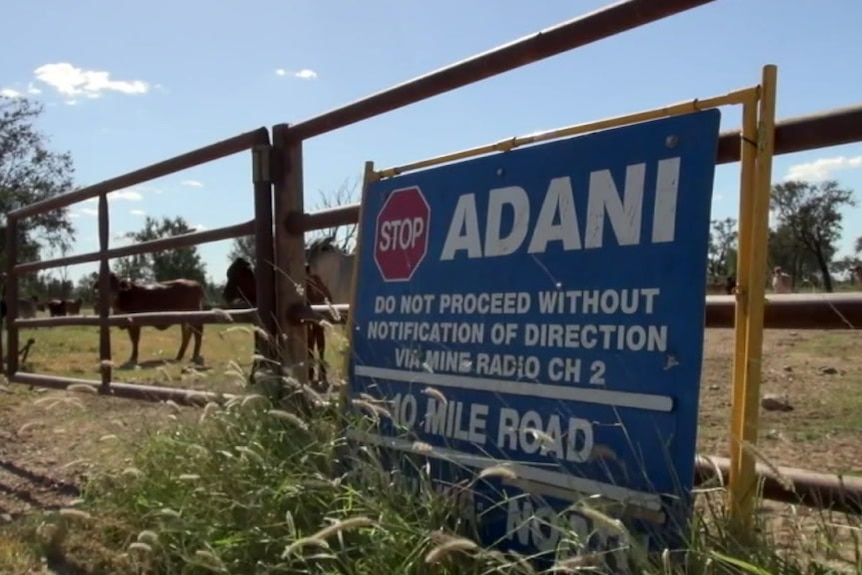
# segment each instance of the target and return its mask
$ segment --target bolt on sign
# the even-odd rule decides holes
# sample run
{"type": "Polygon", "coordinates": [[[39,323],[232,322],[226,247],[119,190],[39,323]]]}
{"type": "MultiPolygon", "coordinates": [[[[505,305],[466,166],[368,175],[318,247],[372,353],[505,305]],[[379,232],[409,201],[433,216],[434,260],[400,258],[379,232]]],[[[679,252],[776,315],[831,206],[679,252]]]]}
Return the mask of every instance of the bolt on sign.
{"type": "Polygon", "coordinates": [[[406,486],[417,486],[420,474],[429,473],[439,490],[463,479],[475,479],[460,496],[467,518],[474,521],[483,543],[530,554],[575,554],[588,550],[625,548],[626,538],[571,504],[593,505],[610,517],[626,508],[622,521],[639,540],[658,550],[682,544],[692,503],[700,375],[703,355],[707,246],[720,112],[714,109],[592,133],[376,181],[365,188],[348,394],[386,398],[391,418],[383,418],[372,432],[347,431],[352,445],[380,445],[387,465],[400,466],[406,486]],[[572,532],[579,534],[584,547],[574,548],[572,532]]]}

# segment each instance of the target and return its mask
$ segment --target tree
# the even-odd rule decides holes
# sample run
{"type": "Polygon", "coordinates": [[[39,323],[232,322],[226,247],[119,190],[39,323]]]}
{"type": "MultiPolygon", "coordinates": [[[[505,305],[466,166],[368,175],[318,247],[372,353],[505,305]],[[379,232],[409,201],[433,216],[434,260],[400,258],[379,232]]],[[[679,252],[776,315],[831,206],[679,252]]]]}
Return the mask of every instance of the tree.
{"type": "Polygon", "coordinates": [[[708,256],[708,273],[711,278],[722,278],[730,274],[734,274],[737,261],[738,240],[737,221],[731,217],[723,220],[711,220],[708,256]]]}
{"type": "MultiPolygon", "coordinates": [[[[792,276],[792,282],[795,288],[800,281],[804,282],[821,283],[822,272],[816,256],[810,251],[805,248],[789,226],[784,224],[778,224],[774,229],[770,229],[768,233],[768,269],[763,272],[770,278],[772,268],[779,266],[792,276]]],[[[827,261],[831,261],[835,254],[834,246],[826,249],[827,261]]]]}
{"type": "MultiPolygon", "coordinates": [[[[70,154],[49,151],[47,137],[36,129],[35,124],[43,110],[42,106],[25,98],[0,96],[0,213],[5,214],[12,210],[68,192],[72,189],[74,170],[70,154]]],[[[69,248],[75,230],[69,217],[67,207],[18,221],[18,261],[30,261],[40,259],[44,248],[69,248]]],[[[4,220],[0,236],[0,265],[5,266],[5,256],[7,252],[4,220]]],[[[29,289],[25,280],[22,290],[29,289]]],[[[36,280],[29,278],[31,283],[36,280]]]]}
{"type": "MultiPolygon", "coordinates": [[[[326,209],[343,206],[359,202],[360,200],[356,196],[359,180],[355,180],[352,184],[345,180],[339,188],[332,193],[328,194],[321,190],[319,191],[321,208],[326,209]]],[[[311,240],[321,237],[334,236],[336,240],[335,244],[348,253],[354,249],[358,224],[353,224],[315,231],[308,234],[311,240]]]]}
{"type": "MultiPolygon", "coordinates": [[[[129,277],[135,280],[152,281],[162,281],[180,278],[193,279],[202,283],[206,282],[205,266],[196,246],[162,250],[156,252],[121,258],[115,265],[117,274],[122,277],[129,277]]],[[[141,231],[125,233],[123,237],[138,243],[190,233],[196,231],[181,217],[156,219],[148,216],[141,231]]]]}
{"type": "Polygon", "coordinates": [[[830,270],[830,262],[836,251],[835,244],[840,237],[842,229],[842,208],[856,205],[852,190],[840,187],[837,181],[831,180],[817,184],[801,181],[789,181],[773,185],[772,192],[772,200],[779,228],[785,228],[786,232],[803,252],[813,257],[822,280],[825,291],[832,292],[833,286],[830,270]]]}
{"type": "Polygon", "coordinates": [[[252,235],[248,236],[243,236],[238,238],[234,238],[228,257],[229,262],[233,262],[236,259],[241,257],[253,264],[255,263],[255,236],[252,235]]]}

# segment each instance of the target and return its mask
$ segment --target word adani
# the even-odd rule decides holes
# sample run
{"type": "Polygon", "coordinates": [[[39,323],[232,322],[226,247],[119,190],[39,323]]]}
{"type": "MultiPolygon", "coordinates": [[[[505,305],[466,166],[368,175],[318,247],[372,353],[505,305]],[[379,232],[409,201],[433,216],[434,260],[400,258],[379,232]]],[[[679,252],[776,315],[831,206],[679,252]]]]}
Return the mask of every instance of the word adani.
{"type": "MultiPolygon", "coordinates": [[[[602,248],[604,244],[604,228],[606,220],[610,223],[618,246],[636,246],[642,243],[642,226],[646,178],[646,163],[627,165],[622,197],[609,169],[591,171],[586,192],[585,229],[581,231],[577,211],[579,207],[570,177],[557,177],[550,180],[542,197],[537,216],[533,219],[530,193],[518,185],[489,190],[484,237],[481,233],[475,193],[463,194],[458,199],[440,255],[440,261],[453,260],[461,251],[470,259],[506,256],[518,252],[526,241],[528,254],[543,254],[551,242],[559,242],[564,251],[602,248]],[[514,214],[512,229],[505,235],[502,230],[504,205],[514,214]]],[[[650,243],[674,242],[681,157],[674,157],[657,161],[652,228],[650,243]]]]}

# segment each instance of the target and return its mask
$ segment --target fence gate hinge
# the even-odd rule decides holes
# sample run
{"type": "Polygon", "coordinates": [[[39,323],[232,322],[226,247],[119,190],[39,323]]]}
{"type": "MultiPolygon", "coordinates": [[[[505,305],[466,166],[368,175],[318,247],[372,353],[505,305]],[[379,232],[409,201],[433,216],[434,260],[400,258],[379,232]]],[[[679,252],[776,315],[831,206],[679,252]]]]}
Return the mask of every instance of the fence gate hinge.
{"type": "Polygon", "coordinates": [[[253,162],[253,184],[268,183],[272,183],[272,168],[271,164],[272,154],[272,148],[269,144],[255,145],[252,150],[253,162]]]}

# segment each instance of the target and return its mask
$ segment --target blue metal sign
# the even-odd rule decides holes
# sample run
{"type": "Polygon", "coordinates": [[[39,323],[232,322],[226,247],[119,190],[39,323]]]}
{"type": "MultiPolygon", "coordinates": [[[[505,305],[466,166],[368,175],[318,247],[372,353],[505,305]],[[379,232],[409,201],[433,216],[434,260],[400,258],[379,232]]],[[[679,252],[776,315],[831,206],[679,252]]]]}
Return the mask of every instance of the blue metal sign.
{"type": "Polygon", "coordinates": [[[483,472],[470,493],[483,543],[524,552],[554,552],[571,532],[593,537],[588,546],[612,546],[620,533],[590,520],[595,514],[572,512],[558,519],[564,527],[550,528],[545,523],[586,495],[609,517],[626,508],[623,523],[658,549],[673,542],[690,511],[703,346],[708,235],[720,112],[714,109],[574,137],[374,182],[365,189],[349,383],[350,397],[382,397],[389,401],[389,414],[373,432],[348,431],[353,441],[384,446],[397,463],[420,456],[436,479],[445,484],[483,472]]]}

